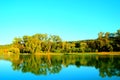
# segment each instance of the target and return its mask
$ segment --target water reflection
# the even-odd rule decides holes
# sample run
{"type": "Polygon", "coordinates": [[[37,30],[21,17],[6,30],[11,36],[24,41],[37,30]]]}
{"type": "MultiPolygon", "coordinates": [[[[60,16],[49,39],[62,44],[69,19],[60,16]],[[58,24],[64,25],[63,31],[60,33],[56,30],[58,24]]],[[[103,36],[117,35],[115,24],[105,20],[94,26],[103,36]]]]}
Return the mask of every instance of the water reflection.
{"type": "MultiPolygon", "coordinates": [[[[94,67],[99,70],[99,74],[101,77],[105,77],[120,76],[120,56],[112,56],[106,55],[102,56],[94,55],[57,55],[59,56],[55,55],[50,56],[46,55],[41,56],[35,55],[20,55],[20,56],[16,58],[15,56],[13,57],[11,58],[13,59],[7,59],[13,61],[12,62],[12,66],[13,70],[21,70],[23,73],[30,72],[36,75],[43,75],[52,74],[56,74],[60,72],[62,70],[63,66],[66,67],[73,65],[74,65],[79,68],[82,66],[93,67],[94,67]]],[[[6,59],[8,58],[4,58],[6,59]]]]}

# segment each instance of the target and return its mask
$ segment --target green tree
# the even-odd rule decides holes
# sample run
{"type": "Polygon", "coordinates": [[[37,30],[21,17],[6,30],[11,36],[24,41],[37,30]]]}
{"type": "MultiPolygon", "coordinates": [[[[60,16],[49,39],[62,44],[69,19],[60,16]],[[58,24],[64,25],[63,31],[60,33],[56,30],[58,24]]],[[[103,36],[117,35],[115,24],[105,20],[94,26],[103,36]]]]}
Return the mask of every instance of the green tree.
{"type": "Polygon", "coordinates": [[[14,38],[12,46],[15,48],[18,48],[19,50],[19,52],[23,52],[24,47],[24,43],[22,39],[20,38],[14,38]]]}
{"type": "Polygon", "coordinates": [[[98,34],[98,39],[102,39],[104,35],[104,34],[105,33],[101,32],[99,33],[98,34]]]}
{"type": "Polygon", "coordinates": [[[105,38],[108,39],[110,34],[110,32],[106,32],[105,34],[105,38]]]}
{"type": "Polygon", "coordinates": [[[86,50],[88,46],[86,42],[81,42],[80,45],[80,49],[82,52],[86,52],[84,51],[86,50]]]}
{"type": "Polygon", "coordinates": [[[118,31],[117,29],[117,34],[120,38],[120,29],[118,31]]]}

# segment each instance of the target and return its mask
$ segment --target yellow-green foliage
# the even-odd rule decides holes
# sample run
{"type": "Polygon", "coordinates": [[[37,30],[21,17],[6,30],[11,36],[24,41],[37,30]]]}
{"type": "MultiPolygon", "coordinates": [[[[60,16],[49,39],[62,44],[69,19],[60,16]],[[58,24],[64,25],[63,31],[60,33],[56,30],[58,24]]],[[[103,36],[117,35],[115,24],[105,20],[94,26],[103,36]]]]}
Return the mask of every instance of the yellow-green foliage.
{"type": "Polygon", "coordinates": [[[12,46],[10,45],[0,45],[0,54],[7,53],[8,53],[8,49],[12,46]]]}
{"type": "Polygon", "coordinates": [[[0,54],[2,55],[6,54],[10,54],[15,53],[16,54],[20,53],[20,52],[19,48],[12,47],[11,45],[3,45],[1,46],[0,47],[0,54]]]}
{"type": "Polygon", "coordinates": [[[13,52],[11,53],[19,54],[20,52],[19,48],[17,48],[11,47],[8,52],[13,52]]]}

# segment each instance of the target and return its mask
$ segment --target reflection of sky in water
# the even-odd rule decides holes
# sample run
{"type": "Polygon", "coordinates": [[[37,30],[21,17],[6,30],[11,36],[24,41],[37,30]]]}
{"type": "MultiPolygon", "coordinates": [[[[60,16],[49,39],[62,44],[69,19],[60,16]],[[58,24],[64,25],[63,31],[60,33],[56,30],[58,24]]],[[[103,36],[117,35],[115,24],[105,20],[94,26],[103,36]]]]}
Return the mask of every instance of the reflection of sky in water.
{"type": "Polygon", "coordinates": [[[79,67],[73,66],[71,65],[67,67],[63,67],[61,71],[59,72],[61,73],[56,74],[58,73],[54,74],[50,74],[50,72],[47,76],[43,75],[39,75],[41,76],[37,75],[37,76],[31,73],[27,72],[28,73],[23,73],[20,71],[13,71],[11,66],[13,65],[8,61],[5,61],[1,60],[0,63],[0,80],[120,80],[120,77],[115,77],[115,76],[110,78],[106,77],[105,78],[101,78],[99,75],[99,70],[94,68],[95,67],[92,67],[82,66],[78,68],[79,67]]]}

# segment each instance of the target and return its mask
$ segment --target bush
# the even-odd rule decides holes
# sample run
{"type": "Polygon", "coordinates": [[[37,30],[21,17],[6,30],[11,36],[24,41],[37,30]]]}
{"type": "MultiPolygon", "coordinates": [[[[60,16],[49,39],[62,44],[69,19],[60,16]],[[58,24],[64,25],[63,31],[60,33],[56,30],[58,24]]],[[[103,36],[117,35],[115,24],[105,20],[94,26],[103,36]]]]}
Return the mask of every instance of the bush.
{"type": "Polygon", "coordinates": [[[19,48],[10,48],[9,51],[10,52],[17,54],[21,52],[20,51],[19,48]]]}

